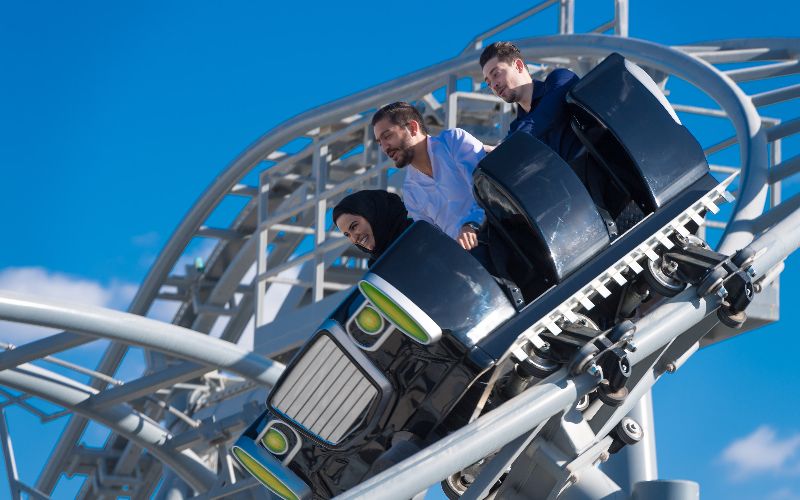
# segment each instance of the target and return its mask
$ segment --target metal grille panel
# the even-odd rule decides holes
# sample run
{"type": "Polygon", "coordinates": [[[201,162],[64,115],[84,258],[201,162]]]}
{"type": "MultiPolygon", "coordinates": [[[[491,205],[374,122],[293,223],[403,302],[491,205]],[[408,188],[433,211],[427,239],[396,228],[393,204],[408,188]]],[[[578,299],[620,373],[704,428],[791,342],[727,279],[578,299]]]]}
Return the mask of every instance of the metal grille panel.
{"type": "Polygon", "coordinates": [[[337,444],[348,430],[356,423],[362,414],[377,398],[378,390],[331,338],[322,334],[296,363],[275,393],[271,400],[273,407],[325,441],[337,444]]]}

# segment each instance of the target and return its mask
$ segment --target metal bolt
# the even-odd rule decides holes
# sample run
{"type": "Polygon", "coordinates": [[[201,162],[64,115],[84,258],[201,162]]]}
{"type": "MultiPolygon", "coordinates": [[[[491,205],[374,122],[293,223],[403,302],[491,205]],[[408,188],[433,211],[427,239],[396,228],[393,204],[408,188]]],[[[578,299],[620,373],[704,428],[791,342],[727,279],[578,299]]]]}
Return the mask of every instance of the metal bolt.
{"type": "Polygon", "coordinates": [[[746,271],[747,273],[750,277],[754,277],[756,276],[756,272],[755,269],[751,266],[749,267],[748,267],[746,271]]]}
{"type": "Polygon", "coordinates": [[[677,262],[673,261],[665,261],[663,266],[662,268],[665,272],[667,274],[673,274],[677,271],[678,267],[678,266],[677,262]]]}
{"type": "Polygon", "coordinates": [[[544,342],[541,347],[541,350],[544,351],[549,351],[550,349],[550,345],[548,342],[544,342]]]}
{"type": "Polygon", "coordinates": [[[599,376],[602,374],[602,370],[596,364],[592,363],[587,369],[587,373],[588,373],[593,376],[599,376]]]}
{"type": "Polygon", "coordinates": [[[631,340],[627,342],[626,349],[630,352],[636,352],[636,351],[638,348],[637,344],[632,340],[631,340]]]}
{"type": "Polygon", "coordinates": [[[718,289],[716,293],[716,294],[720,299],[724,299],[728,296],[728,292],[724,285],[721,285],[718,289]]]}
{"type": "Polygon", "coordinates": [[[621,422],[621,431],[626,435],[619,437],[627,444],[633,444],[640,441],[643,436],[643,430],[639,423],[630,417],[624,417],[621,422]]]}
{"type": "Polygon", "coordinates": [[[676,364],[671,362],[666,365],[665,368],[668,373],[674,373],[677,369],[676,364]]]}

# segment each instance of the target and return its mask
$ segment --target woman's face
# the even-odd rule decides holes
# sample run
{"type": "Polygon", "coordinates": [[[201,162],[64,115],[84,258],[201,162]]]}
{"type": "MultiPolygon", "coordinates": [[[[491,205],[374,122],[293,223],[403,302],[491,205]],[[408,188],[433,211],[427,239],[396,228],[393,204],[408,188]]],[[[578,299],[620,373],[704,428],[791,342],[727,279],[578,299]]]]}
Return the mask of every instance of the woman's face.
{"type": "Polygon", "coordinates": [[[340,215],[335,222],[337,226],[348,239],[353,243],[362,246],[370,251],[374,250],[375,242],[372,229],[367,219],[362,216],[354,214],[345,213],[340,215]]]}

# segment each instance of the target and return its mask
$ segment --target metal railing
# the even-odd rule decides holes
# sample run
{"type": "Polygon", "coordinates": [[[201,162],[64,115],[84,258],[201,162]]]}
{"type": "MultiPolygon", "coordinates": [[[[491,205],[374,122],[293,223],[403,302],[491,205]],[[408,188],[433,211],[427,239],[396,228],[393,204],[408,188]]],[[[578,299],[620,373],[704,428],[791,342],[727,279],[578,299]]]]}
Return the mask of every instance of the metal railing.
{"type": "MultiPolygon", "coordinates": [[[[203,193],[178,226],[134,298],[128,311],[145,316],[157,301],[177,303],[175,324],[208,334],[222,315],[227,320],[221,339],[236,342],[255,313],[257,326],[263,325],[264,311],[263,297],[274,283],[288,284],[297,295],[285,307],[297,309],[351,284],[361,264],[356,254],[348,253],[348,243],[326,227],[330,206],[350,189],[390,186],[394,181],[373,142],[368,124],[372,109],[399,98],[417,102],[437,127],[463,125],[458,117],[471,102],[491,101],[493,97],[476,91],[482,85],[477,60],[482,43],[542,11],[559,9],[557,34],[574,32],[574,1],[552,0],[541,3],[478,36],[455,58],[299,115],[274,128],[239,155],[203,193]],[[217,241],[201,270],[183,273],[181,257],[191,256],[198,236],[217,241]],[[224,201],[232,197],[246,201],[229,227],[214,227],[208,222],[224,201]],[[456,84],[463,78],[470,79],[470,92],[460,92],[456,84]],[[303,273],[291,278],[279,273],[302,266],[303,273]]],[[[735,40],[673,49],[638,40],[594,35],[572,35],[518,40],[527,61],[552,66],[554,62],[583,71],[614,50],[649,68],[682,78],[711,96],[721,106],[717,111],[686,106],[679,111],[729,120],[736,136],[706,147],[707,155],[738,145],[740,165],[714,166],[719,172],[742,168],[741,193],[732,224],[726,225],[722,248],[740,248],[751,241],[754,235],[793,214],[800,201],[794,198],[781,202],[781,181],[800,171],[798,155],[784,159],[783,139],[797,132],[796,115],[765,123],[756,108],[800,97],[800,85],[779,86],[748,97],[735,82],[797,72],[797,40],[735,40]],[[765,61],[762,68],[721,71],[711,65],[742,61],[765,61]],[[769,190],[769,210],[762,214],[769,190]]],[[[108,384],[133,340],[114,342],[96,368],[84,371],[92,377],[89,387],[98,392],[92,397],[108,406],[159,391],[158,402],[148,399],[142,410],[150,419],[178,419],[176,440],[205,439],[191,423],[196,418],[180,404],[183,389],[167,389],[205,374],[215,367],[189,362],[175,363],[171,355],[148,351],[148,371],[144,376],[121,386],[108,384]]],[[[70,471],[69,460],[88,421],[86,416],[74,414],[35,487],[45,494],[51,493],[61,472],[70,471]]],[[[65,332],[0,354],[0,366],[6,370],[91,341],[91,336],[65,332]]],[[[117,435],[106,445],[128,456],[110,471],[118,477],[133,476],[141,449],[125,442],[126,436],[117,435]]],[[[591,30],[627,36],[627,1],[615,0],[615,18],[591,30]]],[[[510,110],[503,102],[500,111],[486,112],[480,124],[504,130],[510,110]]],[[[779,263],[764,272],[764,284],[774,279],[782,268],[779,263]]],[[[24,396],[8,398],[3,404],[26,406],[24,396]]],[[[145,481],[138,491],[146,497],[154,486],[145,481]]],[[[82,495],[89,496],[95,479],[85,483],[82,495]]],[[[240,429],[242,418],[231,420],[229,429],[240,429]]],[[[239,482],[233,486],[239,491],[253,484],[239,482]]],[[[724,222],[710,222],[709,226],[723,228],[724,222]]],[[[145,476],[159,472],[148,469],[139,472],[145,476]]],[[[212,491],[226,491],[217,483],[212,491]]],[[[225,434],[208,433],[222,440],[225,434]]]]}

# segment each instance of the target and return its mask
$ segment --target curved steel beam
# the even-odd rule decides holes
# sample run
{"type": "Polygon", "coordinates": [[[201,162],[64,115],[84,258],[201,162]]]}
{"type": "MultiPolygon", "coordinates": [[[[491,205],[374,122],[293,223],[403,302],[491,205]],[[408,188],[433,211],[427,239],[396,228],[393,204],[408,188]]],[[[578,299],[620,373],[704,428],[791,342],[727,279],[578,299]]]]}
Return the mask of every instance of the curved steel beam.
{"type": "Polygon", "coordinates": [[[274,385],[284,368],[282,364],[244,350],[231,343],[181,327],[132,314],[91,306],[80,305],[59,301],[43,301],[21,294],[3,291],[0,295],[0,318],[12,321],[56,328],[82,333],[94,337],[105,338],[166,353],[176,357],[224,369],[265,385],[274,385]]]}
{"type": "Polygon", "coordinates": [[[145,449],[172,470],[198,492],[205,492],[214,485],[216,475],[202,464],[197,456],[189,450],[177,452],[163,446],[166,441],[172,437],[170,433],[144,415],[137,412],[125,403],[98,410],[85,407],[80,404],[98,391],[92,388],[44,369],[29,364],[25,364],[13,370],[0,371],[0,384],[38,397],[80,414],[101,424],[145,449]]]}

